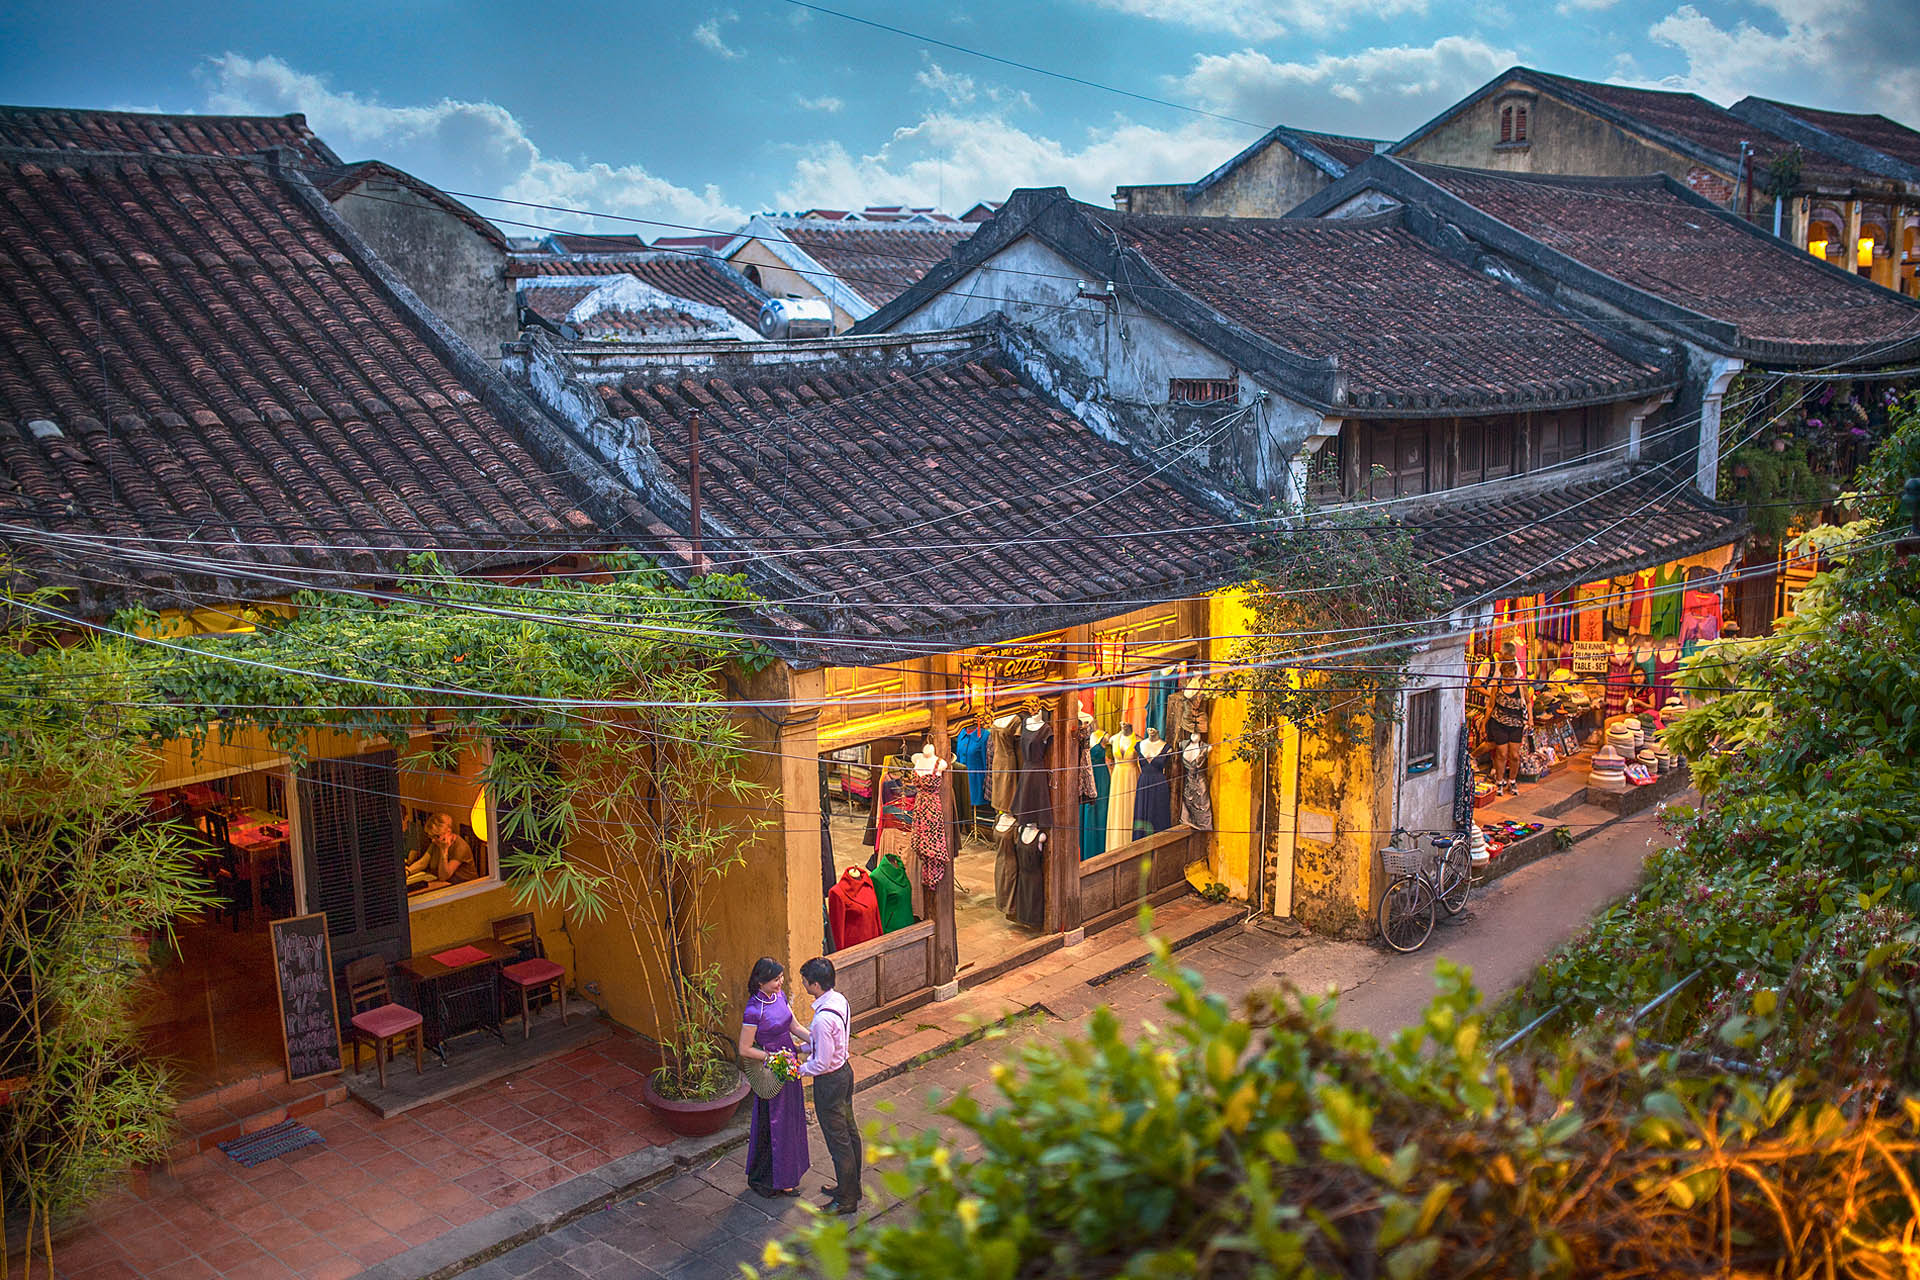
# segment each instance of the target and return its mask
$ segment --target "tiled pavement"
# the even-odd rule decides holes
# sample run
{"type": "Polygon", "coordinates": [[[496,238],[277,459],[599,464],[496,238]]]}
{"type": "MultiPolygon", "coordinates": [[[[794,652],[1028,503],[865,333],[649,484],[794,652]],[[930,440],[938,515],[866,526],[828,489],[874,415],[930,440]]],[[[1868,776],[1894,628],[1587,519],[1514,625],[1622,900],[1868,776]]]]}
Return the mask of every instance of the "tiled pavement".
{"type": "Polygon", "coordinates": [[[193,1156],[96,1205],[83,1226],[56,1244],[58,1275],[79,1280],[124,1280],[148,1276],[174,1280],[266,1280],[294,1276],[339,1280],[617,1158],[671,1139],[639,1102],[641,1051],[630,1039],[601,1039],[536,1068],[384,1122],[352,1101],[304,1116],[327,1140],[248,1170],[216,1149],[193,1156]]]}

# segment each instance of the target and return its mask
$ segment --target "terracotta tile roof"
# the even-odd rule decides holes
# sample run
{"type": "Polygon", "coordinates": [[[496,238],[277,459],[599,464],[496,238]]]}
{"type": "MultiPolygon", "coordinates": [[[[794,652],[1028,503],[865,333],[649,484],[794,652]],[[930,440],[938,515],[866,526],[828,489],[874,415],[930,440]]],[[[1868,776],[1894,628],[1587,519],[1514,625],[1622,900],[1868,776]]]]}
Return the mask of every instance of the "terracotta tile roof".
{"type": "MultiPolygon", "coordinates": [[[[0,150],[0,518],[69,534],[191,540],[157,545],[260,566],[307,567],[334,577],[364,577],[396,561],[399,549],[524,545],[555,534],[578,540],[595,528],[570,492],[555,483],[482,396],[508,392],[490,373],[456,373],[425,335],[426,318],[399,310],[324,205],[256,162],[0,150]]],[[[198,576],[161,567],[134,570],[145,591],[159,593],[198,576]]],[[[58,566],[25,549],[27,565],[56,580],[87,573],[98,557],[58,566]]]]}
{"type": "Polygon", "coordinates": [[[1395,512],[1398,517],[1416,528],[1414,543],[1419,556],[1454,595],[1456,604],[1557,590],[1723,546],[1747,532],[1742,513],[1710,504],[1693,488],[1688,477],[1665,469],[1519,493],[1496,494],[1478,502],[1463,494],[1395,512]]]}
{"type": "Polygon", "coordinates": [[[1001,638],[1047,629],[1045,605],[1069,609],[1092,601],[1163,598],[1229,581],[1245,540],[1233,531],[1203,530],[1234,515],[1176,485],[1147,462],[1104,440],[1016,377],[995,351],[976,348],[907,369],[822,360],[655,378],[642,369],[597,386],[609,416],[641,419],[673,483],[686,492],[690,415],[702,415],[702,498],[709,553],[797,616],[812,613],[823,631],[878,641],[914,635],[941,635],[957,645],[982,628],[1000,628],[1001,638]]]}
{"type": "Polygon", "coordinates": [[[1870,346],[1920,336],[1920,306],[1735,223],[1732,215],[1706,210],[1676,193],[1665,178],[1589,179],[1534,175],[1509,175],[1400,161],[1414,173],[1548,247],[1621,282],[1708,317],[1731,324],[1749,341],[1814,348],[1870,346]]]}
{"type": "Polygon", "coordinates": [[[1912,166],[1920,166],[1920,132],[1879,114],[1848,113],[1822,110],[1766,99],[1753,99],[1826,132],[1857,142],[1912,166]]]}
{"type": "Polygon", "coordinates": [[[1300,136],[1349,167],[1357,165],[1370,158],[1376,152],[1376,140],[1366,138],[1298,131],[1300,136]]]}
{"type": "Polygon", "coordinates": [[[850,289],[878,308],[916,282],[974,232],[971,225],[958,227],[905,224],[826,223],[788,219],[780,224],[784,234],[825,270],[842,280],[850,289]]]}
{"type": "Polygon", "coordinates": [[[751,327],[767,296],[726,265],[710,255],[660,251],[633,254],[589,255],[513,254],[506,271],[509,278],[521,279],[542,277],[632,275],[669,294],[721,308],[751,327]]]}
{"type": "Polygon", "coordinates": [[[520,300],[539,315],[549,320],[560,321],[576,305],[594,292],[600,286],[592,279],[582,283],[565,285],[548,283],[522,286],[519,291],[520,300]]]}
{"type": "Polygon", "coordinates": [[[653,248],[678,250],[703,249],[718,252],[733,242],[736,237],[734,233],[715,233],[683,236],[658,236],[653,243],[653,248]]]}
{"type": "MultiPolygon", "coordinates": [[[[1680,138],[1718,158],[1724,171],[1731,174],[1738,164],[1743,140],[1751,144],[1756,174],[1763,174],[1771,160],[1793,149],[1795,144],[1695,94],[1625,87],[1532,71],[1526,74],[1543,82],[1546,87],[1592,99],[1612,114],[1680,138]]],[[[1802,181],[1843,188],[1854,184],[1885,185],[1882,177],[1832,157],[1803,149],[1802,181]]]]}
{"type": "Polygon", "coordinates": [[[279,116],[225,116],[147,113],[44,107],[0,106],[0,146],[49,149],[216,155],[256,154],[271,148],[288,148],[298,153],[300,163],[317,167],[336,168],[343,162],[310,130],[302,113],[279,116]]]}
{"type": "Polygon", "coordinates": [[[574,234],[556,233],[549,237],[560,253],[577,254],[645,251],[648,247],[642,236],[631,234],[574,234]]]}
{"type": "Polygon", "coordinates": [[[1086,214],[1111,228],[1174,286],[1261,337],[1307,357],[1337,360],[1350,405],[1378,409],[1424,403],[1463,405],[1545,400],[1573,403],[1623,398],[1672,381],[1667,372],[1621,353],[1569,317],[1441,254],[1392,217],[1348,220],[1190,218],[1123,214],[1081,205],[1086,214]]]}

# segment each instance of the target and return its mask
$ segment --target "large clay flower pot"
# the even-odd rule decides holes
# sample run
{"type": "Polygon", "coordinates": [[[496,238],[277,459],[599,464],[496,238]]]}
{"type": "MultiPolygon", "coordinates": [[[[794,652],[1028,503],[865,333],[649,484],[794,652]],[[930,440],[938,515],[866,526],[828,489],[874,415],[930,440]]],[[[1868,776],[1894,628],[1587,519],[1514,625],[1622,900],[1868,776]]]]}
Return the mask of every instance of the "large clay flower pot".
{"type": "Polygon", "coordinates": [[[749,1087],[744,1075],[736,1075],[733,1086],[722,1095],[706,1100],[681,1100],[664,1098],[654,1088],[652,1074],[648,1073],[642,1080],[643,1102],[649,1110],[670,1131],[679,1136],[696,1137],[709,1135],[724,1127],[732,1118],[740,1103],[748,1095],[749,1087]]]}

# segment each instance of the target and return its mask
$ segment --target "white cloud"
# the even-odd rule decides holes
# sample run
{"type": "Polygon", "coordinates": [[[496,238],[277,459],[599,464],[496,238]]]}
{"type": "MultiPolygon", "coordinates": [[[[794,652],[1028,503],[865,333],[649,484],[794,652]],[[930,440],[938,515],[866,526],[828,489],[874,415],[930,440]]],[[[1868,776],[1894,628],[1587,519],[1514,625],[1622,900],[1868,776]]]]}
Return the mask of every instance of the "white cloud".
{"type": "Polygon", "coordinates": [[[1242,39],[1265,41],[1291,34],[1324,36],[1344,29],[1357,18],[1383,18],[1427,11],[1427,0],[1087,0],[1104,9],[1204,31],[1225,33],[1242,39]]]}
{"type": "Polygon", "coordinates": [[[947,72],[937,63],[931,63],[916,74],[915,79],[920,86],[944,97],[951,106],[965,105],[973,101],[977,95],[976,83],[972,77],[964,74],[947,72]]]}
{"type": "Polygon", "coordinates": [[[811,98],[801,95],[796,97],[797,104],[804,109],[832,114],[841,112],[846,104],[842,99],[829,95],[811,98]]]}
{"type": "Polygon", "coordinates": [[[730,11],[709,19],[695,28],[693,34],[695,42],[726,59],[737,59],[743,57],[745,53],[727,46],[721,33],[721,24],[738,21],[738,15],[730,11]]]}
{"type": "Polygon", "coordinates": [[[1560,0],[1555,10],[1563,16],[1571,16],[1578,12],[1598,12],[1612,8],[1619,0],[1560,0]]]}
{"type": "MultiPolygon", "coordinates": [[[[321,78],[295,69],[277,57],[254,59],[231,53],[210,60],[200,71],[208,111],[239,114],[305,113],[314,131],[346,159],[379,158],[450,191],[494,195],[541,204],[563,205],[679,225],[732,227],[744,218],[712,185],[697,191],[660,178],[637,163],[579,165],[544,155],[510,111],[491,102],[444,99],[428,105],[394,106],[329,88],[321,78]]],[[[661,228],[474,200],[477,211],[488,216],[571,229],[670,234],[661,228]]],[[[508,226],[509,233],[526,234],[526,228],[508,226]]]]}
{"type": "Polygon", "coordinates": [[[1076,143],[1023,130],[998,113],[967,115],[942,110],[898,130],[877,151],[857,156],[838,143],[817,144],[800,151],[790,183],[776,198],[777,208],[856,207],[871,203],[941,204],[957,210],[981,199],[1002,200],[1013,187],[1062,185],[1086,202],[1105,205],[1116,184],[1195,180],[1251,141],[1245,134],[1211,121],[1198,121],[1173,129],[1157,129],[1119,119],[1076,143]]]}
{"type": "Polygon", "coordinates": [[[1446,36],[1427,47],[1403,46],[1364,49],[1352,54],[1322,54],[1310,61],[1280,62],[1251,49],[1225,55],[1202,55],[1176,85],[1188,95],[1236,118],[1396,139],[1519,60],[1515,53],[1470,36],[1446,36]]]}
{"type": "Polygon", "coordinates": [[[1773,18],[1778,28],[1757,26],[1743,18],[1726,26],[1687,3],[1651,25],[1648,35],[1680,52],[1688,62],[1685,72],[1662,81],[1660,86],[1685,89],[1725,104],[1751,94],[1835,109],[1883,113],[1899,120],[1920,118],[1920,22],[1916,22],[1913,0],[1756,0],[1755,9],[1773,18]]]}

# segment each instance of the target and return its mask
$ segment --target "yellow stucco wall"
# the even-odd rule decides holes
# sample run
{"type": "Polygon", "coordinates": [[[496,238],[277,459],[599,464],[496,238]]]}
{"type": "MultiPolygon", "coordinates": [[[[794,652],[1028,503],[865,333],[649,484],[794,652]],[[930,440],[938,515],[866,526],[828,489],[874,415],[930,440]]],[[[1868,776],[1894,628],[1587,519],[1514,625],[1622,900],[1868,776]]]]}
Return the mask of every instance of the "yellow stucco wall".
{"type": "Polygon", "coordinates": [[[1527,146],[1499,147],[1500,108],[1507,102],[1495,93],[1466,108],[1409,144],[1400,154],[1410,160],[1484,169],[1571,175],[1633,176],[1664,172],[1684,183],[1696,164],[1688,158],[1648,144],[1601,119],[1543,95],[1524,100],[1529,109],[1527,146]]]}
{"type": "Polygon", "coordinates": [[[1381,784],[1390,776],[1390,746],[1377,724],[1367,717],[1330,721],[1318,730],[1300,735],[1297,825],[1294,862],[1293,915],[1320,933],[1361,936],[1368,932],[1374,901],[1375,851],[1389,842],[1391,788],[1381,784]]]}
{"type": "MultiPolygon", "coordinates": [[[[1211,842],[1211,870],[1235,897],[1245,898],[1259,865],[1258,832],[1257,771],[1253,763],[1240,758],[1234,743],[1246,724],[1245,706],[1238,698],[1215,698],[1208,723],[1211,746],[1209,785],[1216,831],[1211,842]]],[[[1250,615],[1242,592],[1221,592],[1209,600],[1209,632],[1218,653],[1249,631],[1250,615]]]]}
{"type": "MultiPolygon", "coordinates": [[[[754,677],[738,676],[732,696],[760,703],[759,713],[741,711],[739,721],[745,735],[741,774],[767,791],[741,802],[720,794],[707,801],[737,815],[741,827],[736,840],[744,861],[705,890],[702,907],[709,928],[701,948],[706,960],[719,962],[721,989],[728,1006],[721,1031],[730,1038],[744,1004],[745,981],[755,958],[770,954],[792,966],[818,951],[792,957],[788,918],[789,890],[779,728],[788,694],[788,668],[778,663],[754,677]],[[766,825],[750,831],[745,824],[756,819],[766,825]]],[[[647,943],[644,930],[637,938],[620,912],[611,909],[598,922],[575,918],[569,922],[581,985],[593,984],[593,997],[616,1021],[650,1035],[659,1031],[654,1001],[648,995],[663,971],[658,951],[647,943]]],[[[587,867],[605,867],[608,851],[588,824],[569,852],[587,867]]],[[[817,852],[813,878],[818,879],[817,852]]]]}

